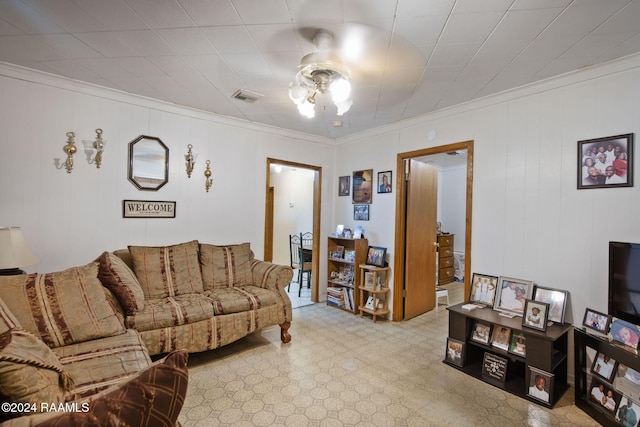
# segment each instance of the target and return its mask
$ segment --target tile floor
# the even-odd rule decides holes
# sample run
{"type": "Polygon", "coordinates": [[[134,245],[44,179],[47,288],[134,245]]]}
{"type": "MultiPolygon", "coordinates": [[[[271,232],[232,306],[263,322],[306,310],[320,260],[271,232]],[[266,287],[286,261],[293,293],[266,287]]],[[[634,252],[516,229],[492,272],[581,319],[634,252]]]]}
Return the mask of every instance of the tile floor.
{"type": "MultiPolygon", "coordinates": [[[[179,420],[184,427],[205,426],[499,426],[598,426],[593,420],[573,405],[573,389],[568,390],[552,411],[470,377],[442,363],[448,326],[448,313],[442,303],[437,309],[411,320],[399,322],[379,321],[375,324],[367,317],[361,318],[321,303],[294,308],[291,332],[293,338],[290,344],[280,343],[278,327],[271,327],[218,350],[190,355],[190,382],[186,400],[179,420]]],[[[456,286],[451,286],[451,304],[461,301],[462,293],[456,286]]]]}

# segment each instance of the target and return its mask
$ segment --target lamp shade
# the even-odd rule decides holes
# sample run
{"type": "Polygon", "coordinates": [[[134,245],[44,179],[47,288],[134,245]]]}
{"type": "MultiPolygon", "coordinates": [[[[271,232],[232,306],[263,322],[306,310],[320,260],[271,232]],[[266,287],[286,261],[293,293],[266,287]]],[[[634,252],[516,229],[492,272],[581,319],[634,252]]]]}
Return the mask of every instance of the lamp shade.
{"type": "Polygon", "coordinates": [[[40,261],[31,251],[26,244],[20,227],[0,227],[0,269],[10,269],[27,266],[39,263],[40,261]]]}

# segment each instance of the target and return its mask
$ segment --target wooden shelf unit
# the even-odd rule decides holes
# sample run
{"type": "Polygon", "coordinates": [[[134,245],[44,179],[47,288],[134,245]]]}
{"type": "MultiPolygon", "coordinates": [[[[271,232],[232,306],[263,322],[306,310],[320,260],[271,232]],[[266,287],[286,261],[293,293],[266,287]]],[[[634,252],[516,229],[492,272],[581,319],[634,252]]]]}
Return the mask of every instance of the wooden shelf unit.
{"type": "MultiPolygon", "coordinates": [[[[620,426],[613,414],[609,412],[601,405],[589,400],[591,380],[591,363],[588,363],[586,347],[589,347],[608,356],[615,361],[636,371],[640,372],[640,357],[618,345],[611,342],[605,337],[589,333],[582,327],[574,327],[574,334],[575,354],[574,363],[575,385],[574,389],[575,397],[575,405],[604,426],[620,426]]],[[[599,381],[610,386],[615,389],[616,378],[612,384],[599,377],[599,381]]],[[[626,402],[624,396],[619,404],[626,402]]],[[[622,395],[623,391],[617,390],[622,395]]]]}
{"type": "Polygon", "coordinates": [[[356,239],[337,237],[329,237],[328,240],[327,295],[327,305],[338,308],[357,314],[360,303],[360,295],[357,291],[357,284],[360,283],[361,269],[356,267],[366,262],[366,258],[368,247],[368,240],[364,238],[356,239]],[[348,306],[340,306],[330,301],[330,297],[331,293],[329,288],[340,289],[344,297],[347,292],[351,295],[351,301],[353,305],[353,309],[348,306]],[[332,279],[332,274],[336,274],[349,269],[353,270],[353,278],[351,282],[332,279]],[[332,258],[331,254],[336,251],[338,246],[344,247],[343,258],[332,258]],[[347,251],[355,251],[355,255],[353,261],[343,259],[347,251]]]}
{"type": "Polygon", "coordinates": [[[466,310],[462,308],[465,302],[449,307],[449,337],[465,343],[465,357],[463,366],[461,367],[444,360],[447,364],[472,376],[518,396],[547,407],[553,407],[567,390],[570,386],[567,382],[567,366],[568,334],[572,327],[570,324],[561,325],[555,324],[548,327],[546,332],[539,331],[522,326],[522,318],[517,316],[513,318],[500,316],[498,312],[488,307],[471,310],[466,310]],[[471,340],[474,325],[476,321],[509,328],[513,331],[520,331],[524,334],[526,341],[526,357],[517,355],[498,348],[471,340]],[[536,368],[554,374],[554,386],[551,396],[551,400],[548,404],[527,395],[529,385],[528,366],[536,368]],[[499,356],[508,359],[506,379],[504,383],[489,380],[482,375],[482,366],[485,351],[499,356]]]}
{"type": "Polygon", "coordinates": [[[361,280],[359,288],[360,292],[359,298],[360,304],[358,307],[360,314],[360,318],[365,313],[371,314],[375,324],[377,316],[385,316],[389,313],[388,302],[388,294],[389,290],[388,283],[390,267],[378,267],[370,265],[362,264],[358,266],[361,271],[361,280]],[[367,286],[365,282],[365,277],[367,272],[373,273],[373,282],[376,286],[367,286]],[[366,300],[365,296],[373,296],[373,309],[366,308],[366,300]],[[383,307],[378,307],[380,301],[383,307]],[[378,286],[379,280],[380,277],[380,283],[378,286]]]}

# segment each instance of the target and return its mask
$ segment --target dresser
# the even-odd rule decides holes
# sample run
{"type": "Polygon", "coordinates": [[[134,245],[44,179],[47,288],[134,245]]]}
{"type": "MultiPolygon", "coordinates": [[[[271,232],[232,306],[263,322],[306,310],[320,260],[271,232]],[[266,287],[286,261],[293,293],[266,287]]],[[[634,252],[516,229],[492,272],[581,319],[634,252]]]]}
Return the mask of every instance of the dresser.
{"type": "Polygon", "coordinates": [[[442,285],[453,282],[455,277],[454,272],[454,253],[453,249],[454,243],[454,234],[437,234],[438,252],[437,284],[442,285]]]}

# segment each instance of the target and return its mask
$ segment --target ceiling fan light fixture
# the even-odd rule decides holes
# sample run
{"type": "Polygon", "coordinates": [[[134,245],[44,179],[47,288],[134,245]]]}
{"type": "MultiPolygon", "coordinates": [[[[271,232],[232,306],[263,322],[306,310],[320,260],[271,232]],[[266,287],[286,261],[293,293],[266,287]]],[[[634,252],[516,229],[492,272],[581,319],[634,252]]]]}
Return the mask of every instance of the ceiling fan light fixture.
{"type": "Polygon", "coordinates": [[[298,104],[298,110],[300,114],[308,118],[312,118],[315,117],[315,104],[311,102],[312,98],[309,98],[298,104]]]}
{"type": "Polygon", "coordinates": [[[334,80],[333,80],[330,87],[330,91],[332,95],[332,101],[337,105],[342,102],[348,100],[351,90],[351,86],[349,81],[344,78],[339,78],[334,80]]]}

